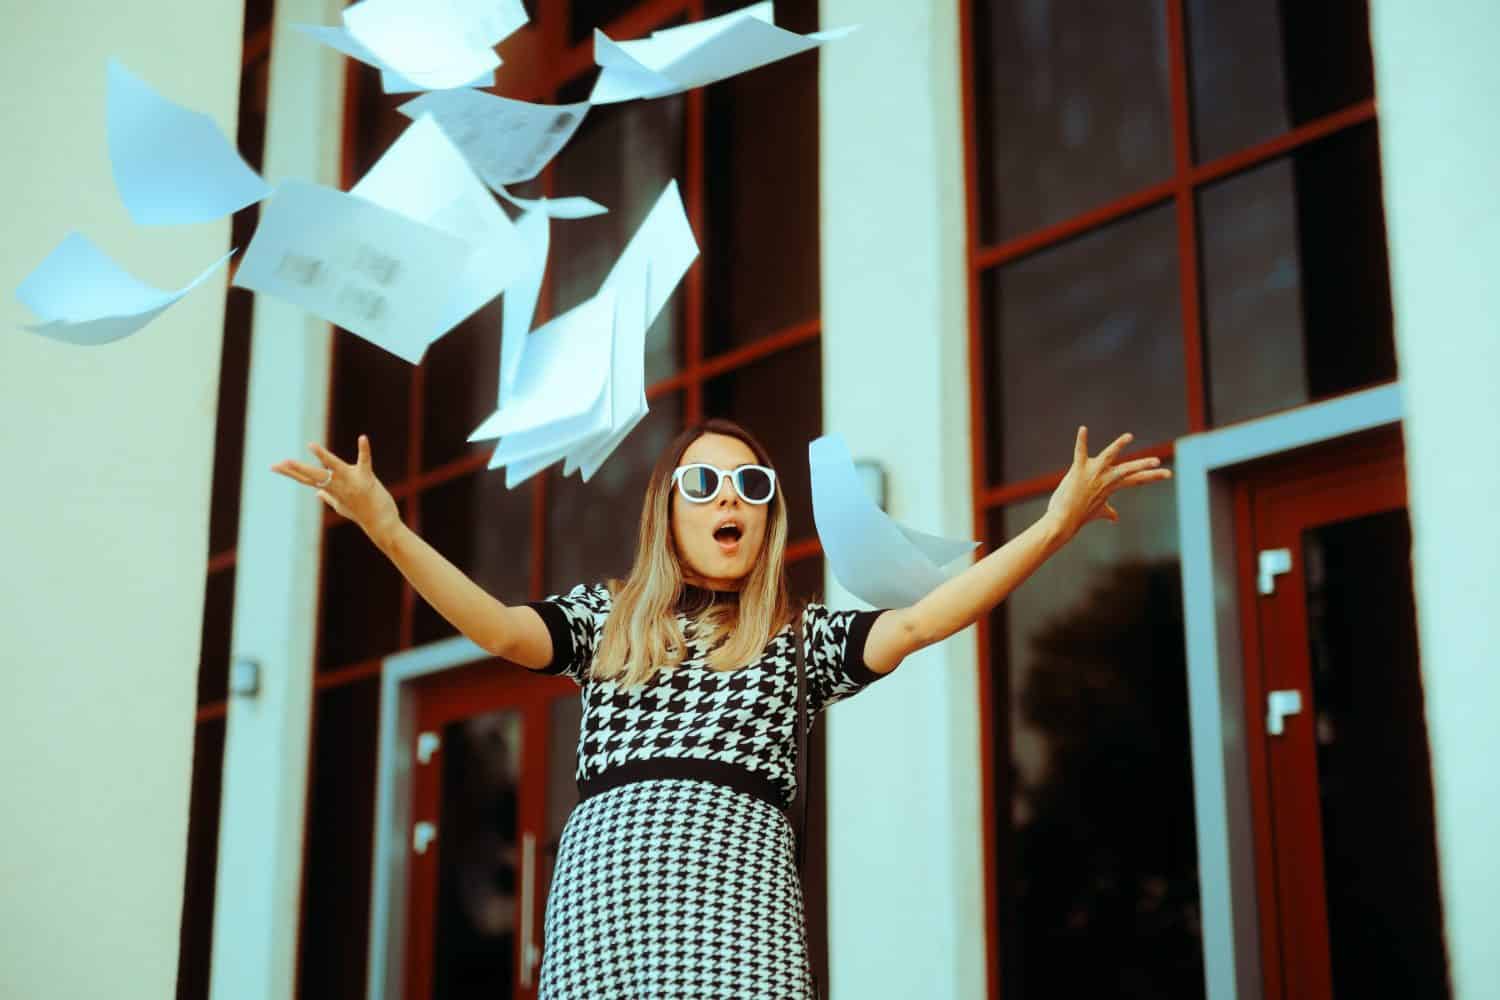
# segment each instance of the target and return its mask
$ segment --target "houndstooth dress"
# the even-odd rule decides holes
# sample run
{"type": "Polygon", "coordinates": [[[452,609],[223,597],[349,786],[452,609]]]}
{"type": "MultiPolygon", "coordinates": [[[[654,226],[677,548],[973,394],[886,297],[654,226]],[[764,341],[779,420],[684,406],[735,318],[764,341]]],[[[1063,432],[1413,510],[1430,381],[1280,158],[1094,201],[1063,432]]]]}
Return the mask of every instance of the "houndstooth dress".
{"type": "MultiPolygon", "coordinates": [[[[683,663],[632,689],[589,677],[589,668],[612,602],[606,587],[582,587],[533,604],[550,630],[555,658],[544,672],[569,675],[583,687],[577,773],[581,800],[564,828],[546,910],[539,996],[543,1000],[599,1000],[673,997],[796,1000],[813,997],[803,906],[792,832],[782,810],[794,798],[796,674],[792,626],[783,627],[751,665],[719,672],[706,666],[707,646],[695,641],[689,606],[679,613],[687,646],[683,663]]],[[[813,603],[803,617],[810,716],[879,678],[864,662],[864,642],[878,612],[835,612],[813,603]]],[[[688,600],[707,600],[708,592],[696,591],[688,600]]]]}

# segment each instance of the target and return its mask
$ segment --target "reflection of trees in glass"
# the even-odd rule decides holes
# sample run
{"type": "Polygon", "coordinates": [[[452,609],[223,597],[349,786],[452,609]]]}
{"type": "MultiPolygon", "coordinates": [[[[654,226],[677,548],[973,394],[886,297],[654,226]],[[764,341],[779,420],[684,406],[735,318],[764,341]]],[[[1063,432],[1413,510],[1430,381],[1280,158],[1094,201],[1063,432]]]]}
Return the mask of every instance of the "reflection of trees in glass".
{"type": "Polygon", "coordinates": [[[1026,817],[1014,830],[1016,853],[1014,919],[1006,970],[1013,996],[1199,997],[1203,994],[1183,625],[1178,562],[1174,559],[1125,561],[1104,571],[1084,600],[1040,629],[1032,638],[1033,659],[1024,666],[1020,713],[1046,745],[1047,765],[1038,780],[1015,788],[1017,812],[1026,817]]]}

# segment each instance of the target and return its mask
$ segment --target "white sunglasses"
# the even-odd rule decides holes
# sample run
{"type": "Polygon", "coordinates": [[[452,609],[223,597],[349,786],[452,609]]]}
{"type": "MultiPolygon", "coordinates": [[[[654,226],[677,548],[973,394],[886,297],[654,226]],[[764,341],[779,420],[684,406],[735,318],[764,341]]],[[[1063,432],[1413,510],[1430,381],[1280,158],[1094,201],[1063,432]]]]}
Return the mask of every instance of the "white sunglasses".
{"type": "Polygon", "coordinates": [[[708,503],[717,496],[725,478],[730,479],[736,491],[745,502],[756,505],[768,504],[774,496],[776,479],[774,470],[764,466],[749,464],[727,471],[708,463],[693,463],[676,468],[673,473],[672,482],[686,500],[695,503],[708,503]]]}

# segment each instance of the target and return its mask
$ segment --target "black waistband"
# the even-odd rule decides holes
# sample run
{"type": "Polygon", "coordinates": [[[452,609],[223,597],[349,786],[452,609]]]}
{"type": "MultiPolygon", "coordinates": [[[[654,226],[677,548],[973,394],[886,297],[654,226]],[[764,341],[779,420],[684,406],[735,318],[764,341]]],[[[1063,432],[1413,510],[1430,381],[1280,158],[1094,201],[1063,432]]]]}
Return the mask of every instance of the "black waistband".
{"type": "Polygon", "coordinates": [[[787,808],[781,791],[769,777],[725,762],[708,759],[674,758],[652,758],[630,761],[611,767],[599,774],[578,781],[580,802],[611,789],[638,781],[664,779],[686,779],[712,782],[750,795],[780,809],[787,808]]]}

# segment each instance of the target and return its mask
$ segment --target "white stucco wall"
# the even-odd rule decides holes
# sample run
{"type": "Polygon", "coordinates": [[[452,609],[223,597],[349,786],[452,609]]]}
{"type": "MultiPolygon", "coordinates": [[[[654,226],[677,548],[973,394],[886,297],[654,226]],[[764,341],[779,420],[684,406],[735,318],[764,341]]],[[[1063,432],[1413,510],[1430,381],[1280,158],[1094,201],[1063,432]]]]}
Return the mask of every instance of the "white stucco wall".
{"type": "MultiPolygon", "coordinates": [[[[844,435],[856,457],[879,460],[888,470],[891,514],[923,530],[970,538],[972,530],[967,343],[967,285],[957,4],[877,0],[822,0],[820,18],[824,28],[863,22],[860,32],[821,51],[821,204],[824,428],[844,435]]],[[[910,658],[894,675],[828,714],[830,994],[833,998],[982,997],[986,989],[978,688],[973,630],[910,658]]],[[[829,603],[851,607],[856,603],[829,578],[829,603]]]]}
{"type": "Polygon", "coordinates": [[[32,317],[12,297],[18,282],[73,228],[83,232],[140,278],[167,288],[185,282],[228,248],[228,222],[151,230],[131,224],[112,183],[105,140],[105,65],[112,54],[172,98],[209,113],[232,135],[237,103],[242,15],[239,1],[153,0],[124,4],[102,0],[0,1],[0,188],[7,196],[0,250],[0,558],[0,776],[5,816],[0,831],[0,996],[21,998],[170,998],[176,978],[217,384],[225,279],[222,273],[133,338],[101,348],[77,348],[22,331],[32,317]]]}
{"type": "Polygon", "coordinates": [[[1461,999],[1498,997],[1496,943],[1500,936],[1500,803],[1494,769],[1500,754],[1500,583],[1500,521],[1496,517],[1500,480],[1495,431],[1500,422],[1500,189],[1495,166],[1500,160],[1500,123],[1492,107],[1500,86],[1500,14],[1492,0],[1443,0],[1419,5],[1403,0],[1372,0],[1371,17],[1380,117],[1382,165],[1399,363],[1407,412],[1405,427],[1422,665],[1432,762],[1445,926],[1454,996],[1461,999]]]}

